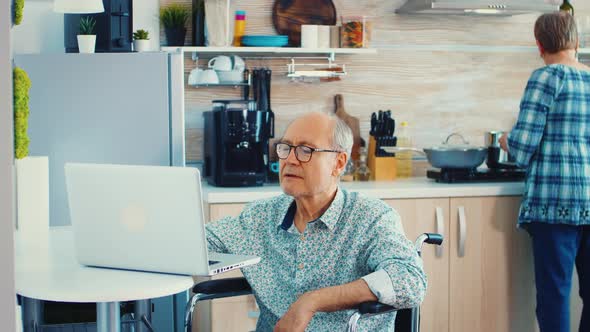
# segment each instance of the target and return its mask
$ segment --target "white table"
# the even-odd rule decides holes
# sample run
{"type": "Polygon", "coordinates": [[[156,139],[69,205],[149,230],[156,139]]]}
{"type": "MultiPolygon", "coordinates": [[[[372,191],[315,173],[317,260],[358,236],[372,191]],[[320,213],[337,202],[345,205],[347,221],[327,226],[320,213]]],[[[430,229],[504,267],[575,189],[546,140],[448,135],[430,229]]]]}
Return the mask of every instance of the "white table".
{"type": "MultiPolygon", "coordinates": [[[[192,287],[194,283],[192,277],[166,274],[86,267],[81,265],[76,261],[71,227],[50,227],[48,243],[32,243],[23,238],[19,232],[15,232],[16,252],[15,263],[16,291],[19,295],[36,300],[41,300],[67,302],[86,302],[97,303],[97,331],[104,332],[120,331],[119,302],[126,301],[146,300],[179,293],[192,287]]],[[[108,239],[105,239],[105,245],[108,245],[108,239]]]]}

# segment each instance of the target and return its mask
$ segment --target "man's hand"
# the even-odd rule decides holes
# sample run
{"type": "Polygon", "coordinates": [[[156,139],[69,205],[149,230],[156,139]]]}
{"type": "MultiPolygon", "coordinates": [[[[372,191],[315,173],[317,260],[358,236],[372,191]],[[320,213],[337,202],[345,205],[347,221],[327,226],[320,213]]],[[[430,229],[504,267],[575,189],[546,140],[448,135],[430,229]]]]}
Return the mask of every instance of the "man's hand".
{"type": "Polygon", "coordinates": [[[277,323],[274,329],[274,332],[281,332],[285,331],[294,332],[304,332],[316,311],[313,297],[310,292],[308,292],[299,297],[297,301],[293,303],[285,314],[277,323]]]}
{"type": "Polygon", "coordinates": [[[505,133],[500,137],[499,142],[501,147],[504,151],[508,152],[508,144],[507,140],[508,136],[508,133],[505,133]]]}

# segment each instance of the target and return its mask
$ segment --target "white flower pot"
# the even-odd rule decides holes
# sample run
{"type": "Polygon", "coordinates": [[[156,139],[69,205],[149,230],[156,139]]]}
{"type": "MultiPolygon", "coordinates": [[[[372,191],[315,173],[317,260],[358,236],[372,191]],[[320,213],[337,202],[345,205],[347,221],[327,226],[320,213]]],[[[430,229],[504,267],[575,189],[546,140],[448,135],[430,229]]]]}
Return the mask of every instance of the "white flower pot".
{"type": "Polygon", "coordinates": [[[134,40],[133,43],[133,47],[134,51],[139,52],[143,52],[150,51],[150,40],[134,40]]]}
{"type": "Polygon", "coordinates": [[[94,53],[95,51],[96,35],[77,35],[79,53],[94,53]]]}
{"type": "Polygon", "coordinates": [[[49,222],[49,174],[48,157],[27,157],[15,160],[16,176],[16,203],[17,225],[20,235],[26,242],[33,243],[40,245],[46,244],[48,240],[49,222]]]}

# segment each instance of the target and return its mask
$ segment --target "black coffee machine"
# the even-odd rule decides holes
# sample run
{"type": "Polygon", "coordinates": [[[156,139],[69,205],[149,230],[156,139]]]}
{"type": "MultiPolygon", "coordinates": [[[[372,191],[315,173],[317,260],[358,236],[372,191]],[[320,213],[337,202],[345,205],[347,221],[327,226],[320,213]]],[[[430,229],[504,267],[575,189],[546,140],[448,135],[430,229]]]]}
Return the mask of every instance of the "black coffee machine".
{"type": "Polygon", "coordinates": [[[269,139],[274,137],[274,115],[271,110],[261,111],[257,109],[257,103],[251,100],[213,100],[214,106],[213,111],[204,112],[205,123],[204,144],[204,176],[210,185],[226,187],[261,186],[265,181],[267,172],[269,151],[269,139]]]}

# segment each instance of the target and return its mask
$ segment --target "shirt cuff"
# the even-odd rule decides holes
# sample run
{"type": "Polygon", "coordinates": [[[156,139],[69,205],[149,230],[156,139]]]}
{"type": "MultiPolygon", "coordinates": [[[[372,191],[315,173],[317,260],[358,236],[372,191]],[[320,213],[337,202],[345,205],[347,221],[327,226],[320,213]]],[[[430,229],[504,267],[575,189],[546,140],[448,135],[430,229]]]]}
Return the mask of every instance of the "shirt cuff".
{"type": "Polygon", "coordinates": [[[388,304],[395,303],[395,295],[393,285],[390,277],[386,271],[381,269],[374,272],[362,277],[362,278],[368,285],[370,289],[378,299],[380,303],[388,304]]]}

